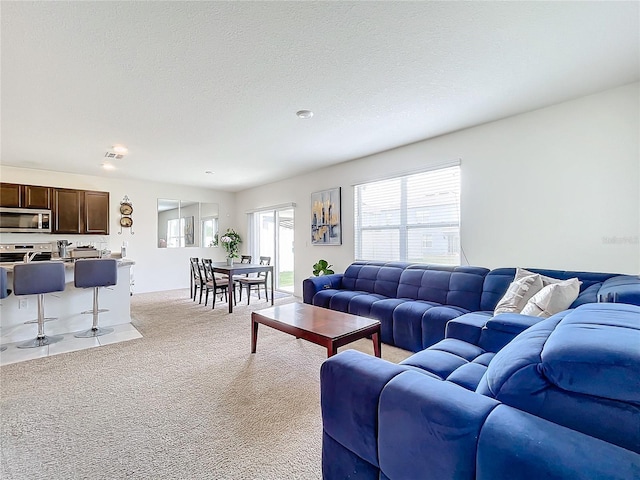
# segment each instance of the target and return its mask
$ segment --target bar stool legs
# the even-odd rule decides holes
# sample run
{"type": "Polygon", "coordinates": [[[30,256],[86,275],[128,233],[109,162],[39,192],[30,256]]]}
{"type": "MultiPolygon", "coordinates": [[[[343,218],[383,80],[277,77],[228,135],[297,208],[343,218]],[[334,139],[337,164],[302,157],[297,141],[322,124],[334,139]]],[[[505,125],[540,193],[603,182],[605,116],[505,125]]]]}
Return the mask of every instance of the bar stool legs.
{"type": "Polygon", "coordinates": [[[108,334],[113,332],[115,330],[113,328],[101,327],[98,326],[98,321],[99,313],[108,311],[108,309],[98,309],[98,287],[94,287],[93,298],[93,306],[92,310],[81,312],[83,314],[93,314],[93,320],[92,327],[84,332],[80,332],[74,335],[74,337],[79,338],[89,338],[96,337],[108,334]]]}
{"type": "Polygon", "coordinates": [[[114,332],[113,328],[98,327],[98,321],[99,313],[109,311],[106,309],[99,309],[98,302],[98,296],[99,288],[116,285],[117,281],[117,263],[115,259],[87,259],[83,260],[77,260],[74,266],[74,284],[76,288],[93,288],[93,309],[81,313],[86,314],[92,314],[93,318],[92,326],[89,330],[75,334],[75,338],[89,338],[102,336],[114,332]]]}
{"type": "Polygon", "coordinates": [[[17,346],[17,348],[37,348],[55,343],[63,339],[63,336],[46,336],[44,333],[44,323],[45,319],[44,314],[44,294],[37,294],[38,302],[38,318],[37,322],[38,326],[38,332],[36,338],[17,346]]]}
{"type": "MultiPolygon", "coordinates": [[[[35,319],[29,320],[24,322],[24,324],[34,324],[38,323],[39,320],[37,318],[35,319]]],[[[53,320],[58,320],[58,317],[45,317],[44,320],[44,322],[55,321],[53,320]]]]}

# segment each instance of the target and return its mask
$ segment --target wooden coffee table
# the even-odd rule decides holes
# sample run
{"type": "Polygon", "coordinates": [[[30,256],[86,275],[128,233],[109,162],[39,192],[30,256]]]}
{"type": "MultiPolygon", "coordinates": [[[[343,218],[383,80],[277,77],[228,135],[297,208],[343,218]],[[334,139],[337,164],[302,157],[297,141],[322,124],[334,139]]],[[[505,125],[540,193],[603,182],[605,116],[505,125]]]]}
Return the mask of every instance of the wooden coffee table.
{"type": "Polygon", "coordinates": [[[375,320],[301,303],[292,303],[252,312],[252,325],[251,354],[256,352],[258,325],[263,324],[278,330],[327,348],[327,356],[330,357],[336,354],[338,348],[354,341],[372,335],[375,356],[381,357],[380,321],[375,320]]]}

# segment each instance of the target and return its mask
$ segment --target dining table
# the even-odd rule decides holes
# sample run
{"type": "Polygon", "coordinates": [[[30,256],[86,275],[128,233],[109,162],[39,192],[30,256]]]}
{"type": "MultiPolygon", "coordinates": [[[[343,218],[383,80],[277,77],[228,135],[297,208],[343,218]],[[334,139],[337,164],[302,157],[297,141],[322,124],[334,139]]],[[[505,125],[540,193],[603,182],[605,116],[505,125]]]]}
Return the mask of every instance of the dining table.
{"type": "Polygon", "coordinates": [[[229,293],[228,308],[229,313],[233,313],[233,306],[235,299],[234,279],[233,276],[254,273],[267,272],[271,279],[270,283],[271,291],[271,305],[274,305],[274,284],[273,265],[266,265],[247,263],[234,263],[230,266],[225,262],[212,262],[212,272],[227,275],[228,279],[228,291],[229,293]]]}

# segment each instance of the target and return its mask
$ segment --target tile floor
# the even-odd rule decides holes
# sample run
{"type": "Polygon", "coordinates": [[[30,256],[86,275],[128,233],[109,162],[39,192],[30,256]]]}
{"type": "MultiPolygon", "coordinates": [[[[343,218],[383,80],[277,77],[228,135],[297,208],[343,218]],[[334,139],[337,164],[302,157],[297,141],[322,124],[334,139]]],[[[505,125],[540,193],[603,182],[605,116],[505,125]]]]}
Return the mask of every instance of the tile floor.
{"type": "Polygon", "coordinates": [[[7,350],[0,352],[0,366],[33,359],[90,348],[97,347],[138,338],[143,338],[139,331],[130,323],[115,325],[111,327],[115,330],[113,333],[93,338],[75,338],[73,333],[65,333],[62,340],[54,344],[46,346],[34,348],[21,349],[16,346],[22,342],[10,344],[5,344],[8,348],[7,350]]]}

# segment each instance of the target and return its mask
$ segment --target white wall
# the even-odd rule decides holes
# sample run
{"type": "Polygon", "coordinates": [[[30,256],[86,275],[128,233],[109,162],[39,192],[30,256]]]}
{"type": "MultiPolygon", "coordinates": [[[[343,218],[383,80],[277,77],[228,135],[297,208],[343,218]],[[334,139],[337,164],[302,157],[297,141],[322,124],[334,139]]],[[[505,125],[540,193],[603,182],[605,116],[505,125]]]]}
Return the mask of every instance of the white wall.
{"type": "MultiPolygon", "coordinates": [[[[638,274],[640,270],[640,110],[640,83],[627,86],[399,148],[235,194],[199,188],[0,166],[0,181],[110,191],[110,236],[38,235],[38,241],[65,239],[75,242],[106,241],[111,250],[118,251],[123,240],[129,243],[127,256],[134,260],[135,292],[159,291],[189,286],[188,257],[195,256],[224,260],[224,252],[219,248],[157,249],[157,220],[156,203],[158,198],[214,202],[220,205],[220,232],[231,226],[247,238],[246,211],[295,202],[295,294],[300,296],[302,280],[311,274],[313,264],[320,258],[328,259],[336,271],[343,271],[353,260],[353,184],[423,169],[428,166],[458,158],[462,159],[462,245],[468,264],[490,267],[517,266],[616,272],[638,274]],[[342,186],[343,246],[315,246],[310,244],[310,196],[312,192],[342,186]],[[119,236],[119,202],[127,194],[134,205],[134,236],[127,230],[119,236]]],[[[2,234],[0,242],[34,241],[32,235],[2,234]]]]}
{"type": "Polygon", "coordinates": [[[342,271],[354,260],[353,233],[353,184],[423,169],[428,166],[460,158],[462,162],[462,192],[461,241],[467,263],[486,267],[521,266],[639,274],[640,270],[640,120],[640,84],[636,83],[600,93],[341,164],[304,175],[240,192],[236,196],[236,228],[246,237],[246,211],[291,202],[298,204],[295,210],[295,293],[300,297],[302,280],[311,274],[313,264],[322,257],[334,265],[336,271],[342,271]],[[342,186],[343,246],[316,246],[310,244],[310,196],[313,191],[342,186]]]}
{"type": "Polygon", "coordinates": [[[119,252],[123,241],[128,242],[127,257],[137,262],[132,269],[135,281],[134,292],[160,291],[187,287],[189,283],[189,257],[196,256],[222,261],[225,256],[221,248],[157,248],[157,198],[218,203],[220,210],[220,228],[225,229],[230,226],[229,220],[233,219],[234,194],[206,189],[140,181],[127,180],[70,174],[57,172],[0,166],[0,181],[6,182],[103,191],[110,191],[110,236],[82,235],[6,234],[0,234],[0,243],[9,243],[21,241],[44,242],[67,239],[77,244],[82,243],[104,241],[113,252],[119,252]],[[129,197],[134,207],[133,218],[133,235],[128,228],[120,234],[119,218],[119,206],[125,194],[129,197]]]}

